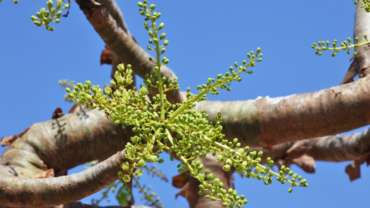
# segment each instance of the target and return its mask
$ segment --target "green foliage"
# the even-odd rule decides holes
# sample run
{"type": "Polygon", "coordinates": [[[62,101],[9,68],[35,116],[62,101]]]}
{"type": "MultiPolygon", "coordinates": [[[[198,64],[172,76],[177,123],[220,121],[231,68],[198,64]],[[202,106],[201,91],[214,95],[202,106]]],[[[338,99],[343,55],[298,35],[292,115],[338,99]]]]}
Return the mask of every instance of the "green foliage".
{"type": "Polygon", "coordinates": [[[61,19],[63,12],[68,11],[70,7],[70,5],[69,1],[65,0],[48,0],[46,1],[46,5],[45,7],[40,9],[36,14],[31,17],[33,23],[37,26],[45,26],[46,29],[53,32],[54,28],[50,25],[53,23],[59,23],[61,19]]]}
{"type": "Polygon", "coordinates": [[[361,38],[355,38],[354,40],[350,37],[344,40],[345,41],[338,42],[337,40],[329,41],[321,41],[315,42],[311,45],[317,55],[322,55],[326,51],[330,51],[332,56],[335,57],[338,53],[342,51],[347,53],[348,54],[355,53],[357,48],[368,45],[370,44],[370,42],[367,37],[368,36],[365,36],[361,38]]]}
{"type": "MultiPolygon", "coordinates": [[[[47,0],[46,2],[46,6],[40,9],[35,15],[31,16],[31,20],[35,25],[40,27],[43,26],[49,31],[53,31],[54,29],[55,28],[51,26],[51,24],[60,22],[62,16],[66,16],[69,11],[70,5],[70,0],[47,0]],[[63,15],[63,12],[67,13],[63,15]]],[[[12,0],[13,3],[16,4],[20,1],[17,0],[12,0]]],[[[4,0],[0,0],[0,4],[2,1],[4,0]]]]}
{"type": "MultiPolygon", "coordinates": [[[[281,183],[288,183],[291,187],[308,185],[306,180],[294,173],[288,167],[283,167],[278,171],[273,171],[273,161],[269,158],[266,165],[261,164],[262,152],[254,151],[242,146],[236,138],[231,140],[226,138],[222,131],[221,117],[215,122],[209,122],[206,113],[194,110],[195,103],[206,99],[207,94],[218,94],[221,89],[230,90],[230,83],[242,80],[241,75],[245,73],[252,73],[250,69],[262,60],[262,52],[259,48],[255,51],[249,52],[245,60],[233,64],[226,73],[217,75],[215,79],[210,79],[204,84],[197,87],[198,93],[193,95],[188,93],[186,102],[174,104],[169,101],[166,95],[167,91],[177,90],[178,86],[177,82],[163,77],[160,72],[160,68],[169,63],[169,59],[163,56],[169,43],[163,30],[165,26],[162,22],[158,23],[161,14],[155,10],[156,6],[145,1],[138,2],[140,14],[145,18],[144,26],[149,36],[149,44],[148,49],[153,52],[155,58],[151,59],[155,64],[152,72],[144,80],[144,85],[137,89],[130,88],[133,82],[133,70],[130,64],[122,64],[118,66],[110,85],[103,89],[89,81],[77,84],[67,90],[67,99],[81,105],[102,110],[115,124],[131,127],[134,134],[124,148],[125,157],[120,174],[121,179],[128,184],[133,178],[141,175],[146,163],[161,162],[160,154],[166,152],[182,162],[179,168],[180,172],[189,172],[200,184],[200,193],[212,199],[221,200],[226,207],[242,207],[248,201],[242,196],[238,195],[234,189],[225,189],[223,183],[203,166],[201,159],[208,154],[214,155],[223,165],[223,169],[228,172],[235,171],[245,177],[258,179],[269,185],[275,179],[281,183]]],[[[156,199],[150,194],[144,194],[145,198],[156,199]]]]}
{"type": "MultiPolygon", "coordinates": [[[[339,42],[335,39],[332,41],[319,41],[312,43],[312,47],[317,55],[323,55],[324,52],[329,51],[331,52],[331,56],[334,57],[340,52],[344,52],[348,54],[352,54],[350,53],[356,54],[356,49],[363,46],[368,46],[370,45],[370,41],[369,41],[367,36],[362,36],[364,37],[357,37],[353,38],[349,37],[343,41],[339,42]]],[[[354,0],[355,5],[356,4],[361,4],[361,7],[367,11],[365,12],[370,12],[370,0],[354,0]]]]}

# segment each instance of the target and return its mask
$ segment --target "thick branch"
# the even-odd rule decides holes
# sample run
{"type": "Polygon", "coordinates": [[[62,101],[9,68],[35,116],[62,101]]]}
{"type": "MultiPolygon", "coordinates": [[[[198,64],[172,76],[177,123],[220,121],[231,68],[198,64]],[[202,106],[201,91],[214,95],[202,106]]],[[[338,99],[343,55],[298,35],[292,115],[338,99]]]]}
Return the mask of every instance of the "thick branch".
{"type": "Polygon", "coordinates": [[[355,58],[354,58],[351,63],[341,83],[344,84],[349,83],[353,81],[354,81],[354,79],[359,73],[359,67],[358,60],[355,58]]]}
{"type": "Polygon", "coordinates": [[[362,158],[367,157],[370,153],[370,129],[368,129],[360,133],[356,133],[350,136],[344,135],[338,135],[326,136],[313,139],[309,139],[296,142],[283,144],[274,146],[271,150],[267,150],[268,155],[274,158],[282,158],[293,159],[305,154],[310,156],[317,160],[321,161],[336,162],[358,160],[362,158]]]}
{"type": "Polygon", "coordinates": [[[367,130],[360,133],[356,133],[350,136],[344,135],[335,135],[303,140],[295,142],[290,142],[273,146],[272,148],[264,149],[265,157],[271,157],[279,164],[284,164],[286,165],[295,164],[302,168],[305,171],[311,173],[315,172],[315,161],[341,162],[344,161],[354,161],[346,167],[346,172],[352,181],[356,179],[360,178],[361,172],[360,167],[365,161],[368,165],[370,161],[370,129],[367,130]]]}
{"type": "Polygon", "coordinates": [[[124,161],[123,152],[119,152],[106,160],[82,172],[67,176],[62,176],[53,178],[35,179],[23,179],[15,177],[0,178],[0,201],[3,206],[18,207],[38,207],[62,204],[75,201],[92,194],[96,192],[102,188],[117,179],[117,174],[120,169],[120,164],[124,161]]]}
{"type": "Polygon", "coordinates": [[[221,113],[223,117],[225,129],[225,133],[230,137],[235,137],[239,138],[245,143],[251,145],[257,145],[261,144],[269,146],[282,143],[344,132],[356,128],[369,124],[370,120],[370,82],[370,78],[366,77],[355,82],[311,93],[292,95],[284,97],[272,98],[267,97],[254,100],[226,102],[216,101],[203,102],[198,104],[197,109],[203,111],[207,112],[211,120],[215,119],[217,113],[221,113]]]}
{"type": "Polygon", "coordinates": [[[131,134],[131,130],[113,125],[102,112],[96,110],[86,111],[82,110],[76,113],[69,114],[60,118],[34,124],[25,132],[18,137],[4,153],[1,158],[2,164],[12,167],[16,171],[18,176],[25,177],[34,177],[41,172],[51,168],[58,170],[65,170],[86,162],[94,160],[102,160],[123,149],[124,146],[131,134]]]}
{"type": "MultiPolygon", "coordinates": [[[[354,33],[354,37],[359,39],[360,40],[361,40],[365,37],[370,38],[370,13],[365,10],[365,9],[361,7],[361,3],[357,3],[356,9],[355,24],[354,33]]],[[[370,73],[370,49],[368,45],[361,47],[357,49],[357,53],[355,57],[359,64],[359,68],[360,76],[364,76],[370,73]]]]}

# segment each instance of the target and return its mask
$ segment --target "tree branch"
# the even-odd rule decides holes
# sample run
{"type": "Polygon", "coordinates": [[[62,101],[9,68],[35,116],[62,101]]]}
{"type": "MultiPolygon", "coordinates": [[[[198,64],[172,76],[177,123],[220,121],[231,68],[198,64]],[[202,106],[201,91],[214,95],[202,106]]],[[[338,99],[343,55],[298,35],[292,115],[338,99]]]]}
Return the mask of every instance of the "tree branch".
{"type": "Polygon", "coordinates": [[[19,176],[32,178],[44,171],[49,169],[62,170],[66,170],[80,164],[94,160],[101,160],[105,159],[123,148],[131,134],[131,130],[122,127],[116,126],[106,117],[104,113],[97,110],[93,110],[87,111],[81,110],[75,113],[68,114],[60,118],[34,124],[25,132],[17,137],[15,141],[6,149],[1,158],[2,164],[11,167],[17,172],[19,176]]]}
{"type": "MultiPolygon", "coordinates": [[[[347,83],[352,82],[357,75],[360,75],[360,77],[364,77],[365,75],[369,73],[370,55],[369,50],[369,46],[365,45],[356,49],[356,53],[353,58],[352,62],[345,75],[341,83],[347,83]]],[[[362,3],[358,2],[356,6],[355,23],[354,32],[353,36],[354,40],[364,41],[364,37],[370,37],[370,14],[362,7],[362,3]]]]}
{"type": "Polygon", "coordinates": [[[254,100],[238,101],[208,101],[197,104],[197,109],[206,112],[211,120],[214,120],[219,112],[223,117],[225,132],[228,137],[236,137],[240,139],[245,143],[253,146],[263,144],[261,145],[269,146],[282,143],[344,132],[356,128],[369,124],[370,120],[370,113],[368,110],[370,106],[370,78],[366,77],[355,82],[322,90],[318,92],[294,95],[283,97],[271,98],[267,97],[254,100]]]}
{"type": "Polygon", "coordinates": [[[343,135],[343,134],[327,136],[287,143],[276,145],[269,149],[265,150],[268,156],[278,159],[289,159],[296,158],[305,154],[309,155],[316,160],[331,162],[339,162],[346,161],[357,160],[369,155],[370,151],[370,128],[364,131],[359,133],[355,133],[351,135],[343,135]]]}
{"type": "Polygon", "coordinates": [[[290,142],[273,146],[272,148],[264,149],[265,157],[269,156],[275,161],[281,164],[289,165],[290,164],[296,164],[304,170],[310,173],[315,172],[315,161],[337,162],[350,161],[356,161],[347,167],[348,168],[356,169],[357,175],[347,172],[352,180],[359,178],[360,169],[360,165],[365,162],[369,165],[370,159],[370,128],[360,133],[355,133],[351,135],[335,135],[320,137],[312,139],[308,139],[295,142],[290,142]],[[355,167],[351,167],[354,163],[355,167]]]}
{"type": "Polygon", "coordinates": [[[286,155],[293,158],[305,154],[312,156],[316,160],[326,161],[331,162],[339,162],[346,161],[357,160],[369,155],[370,151],[370,129],[367,130],[360,133],[356,133],[352,135],[348,136],[344,135],[336,135],[321,137],[313,139],[308,140],[304,140],[296,142],[287,150],[286,155]]]}
{"type": "MultiPolygon", "coordinates": [[[[356,8],[355,24],[354,31],[354,37],[359,39],[360,40],[361,40],[365,37],[370,38],[370,13],[365,10],[365,9],[361,7],[361,3],[357,3],[356,8]]],[[[363,77],[368,74],[369,74],[370,70],[370,49],[369,45],[366,45],[361,47],[357,49],[355,57],[359,64],[359,72],[361,77],[363,77]]]]}
{"type": "Polygon", "coordinates": [[[354,81],[354,79],[359,73],[359,66],[358,62],[356,58],[354,58],[351,63],[341,83],[344,84],[349,83],[353,81],[354,81]]]}
{"type": "MultiPolygon", "coordinates": [[[[369,116],[367,110],[370,104],[369,87],[369,78],[364,78],[349,84],[311,94],[293,95],[288,97],[271,99],[264,98],[251,101],[227,102],[204,102],[198,105],[198,109],[207,111],[211,118],[219,111],[224,115],[226,133],[230,137],[240,134],[239,138],[248,143],[258,144],[258,140],[247,140],[251,137],[241,137],[257,131],[262,135],[273,135],[280,136],[273,141],[293,141],[310,137],[314,135],[326,134],[330,131],[338,131],[353,127],[367,124],[369,116]],[[271,126],[271,128],[251,128],[251,121],[256,122],[260,125],[271,126]],[[279,139],[281,135],[288,135],[290,139],[279,139]],[[275,115],[268,119],[260,119],[271,114],[275,115]],[[290,117],[289,122],[283,122],[290,117]],[[249,118],[259,118],[255,121],[249,118]],[[261,110],[256,114],[255,109],[261,110]],[[250,112],[251,106],[255,108],[250,112]],[[276,128],[272,125],[275,121],[276,128]],[[284,106],[292,108],[288,110],[284,106]],[[289,123],[295,121],[299,123],[289,123]],[[278,121],[283,124],[276,123],[278,121]],[[267,125],[262,122],[267,122],[267,125]]],[[[24,164],[28,163],[35,169],[45,170],[49,168],[68,168],[86,161],[110,155],[122,147],[130,134],[129,130],[115,126],[100,112],[95,110],[67,115],[58,119],[33,125],[13,143],[3,156],[3,161],[10,165],[19,172],[33,170],[24,164]],[[36,154],[29,154],[34,151],[36,154]]],[[[34,177],[35,174],[23,174],[24,177],[34,177]]],[[[0,184],[6,183],[1,180],[0,184]]]]}
{"type": "Polygon", "coordinates": [[[124,160],[124,156],[122,152],[118,152],[106,160],[82,172],[67,176],[62,176],[53,178],[33,179],[27,179],[16,177],[0,177],[0,202],[3,206],[16,207],[38,207],[62,204],[75,201],[92,194],[96,192],[105,186],[117,179],[117,174],[120,170],[120,165],[124,160]]]}

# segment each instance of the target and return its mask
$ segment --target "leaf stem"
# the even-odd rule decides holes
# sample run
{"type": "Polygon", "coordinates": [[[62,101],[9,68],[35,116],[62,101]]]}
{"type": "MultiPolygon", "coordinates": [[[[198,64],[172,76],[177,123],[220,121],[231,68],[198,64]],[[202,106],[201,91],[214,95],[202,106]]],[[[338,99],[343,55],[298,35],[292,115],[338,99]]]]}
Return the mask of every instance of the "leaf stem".
{"type": "Polygon", "coordinates": [[[159,80],[158,81],[158,87],[160,99],[160,109],[161,107],[160,114],[160,118],[163,122],[165,119],[165,97],[164,92],[163,79],[161,73],[160,75],[161,66],[162,68],[161,59],[161,52],[160,43],[159,31],[155,23],[156,22],[152,20],[151,23],[152,31],[153,29],[153,34],[155,34],[155,37],[153,37],[153,43],[155,47],[156,63],[156,72],[159,80]]]}

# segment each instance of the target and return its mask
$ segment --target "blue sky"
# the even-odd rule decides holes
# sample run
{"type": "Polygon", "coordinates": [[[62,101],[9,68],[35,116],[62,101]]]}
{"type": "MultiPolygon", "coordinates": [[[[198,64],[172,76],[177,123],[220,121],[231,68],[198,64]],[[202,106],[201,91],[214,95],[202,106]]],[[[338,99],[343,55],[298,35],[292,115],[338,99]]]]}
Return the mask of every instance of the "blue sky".
{"type": "MultiPolygon", "coordinates": [[[[352,0],[251,1],[247,0],[218,1],[204,0],[188,0],[186,1],[156,1],[167,25],[166,31],[170,40],[168,55],[171,60],[170,66],[180,78],[180,84],[183,89],[200,84],[208,78],[225,71],[232,62],[242,59],[247,51],[260,47],[264,50],[264,62],[255,69],[255,74],[247,77],[240,83],[233,85],[233,91],[209,99],[233,100],[253,99],[259,96],[278,96],[313,91],[339,84],[349,63],[349,56],[342,54],[335,58],[329,56],[319,57],[314,54],[310,46],[315,41],[335,38],[341,40],[352,35],[354,8],[352,0]]],[[[54,109],[59,106],[66,111],[70,105],[63,100],[64,92],[57,81],[63,79],[81,81],[88,79],[103,85],[109,81],[109,67],[99,65],[99,56],[104,44],[74,3],[69,17],[61,21],[54,32],[48,32],[33,25],[29,19],[43,3],[42,1],[22,1],[17,5],[12,5],[9,0],[0,4],[0,24],[2,28],[0,34],[0,58],[1,62],[0,93],[2,100],[0,104],[0,136],[17,133],[33,123],[49,119],[54,109]]],[[[367,168],[363,167],[361,180],[351,183],[343,171],[347,163],[318,163],[315,175],[302,174],[310,181],[310,188],[298,189],[291,194],[287,193],[287,187],[276,184],[268,187],[254,181],[236,179],[236,185],[239,191],[247,196],[250,202],[247,207],[269,207],[300,208],[323,207],[332,208],[363,207],[368,203],[370,174],[367,168]]],[[[120,0],[129,28],[142,45],[147,44],[142,19],[137,13],[136,1],[120,0]]],[[[147,181],[160,195],[167,207],[187,207],[184,199],[174,199],[175,190],[169,184],[164,184],[144,176],[143,181],[147,181]]],[[[160,167],[169,177],[175,174],[175,165],[170,163],[160,167]]]]}

